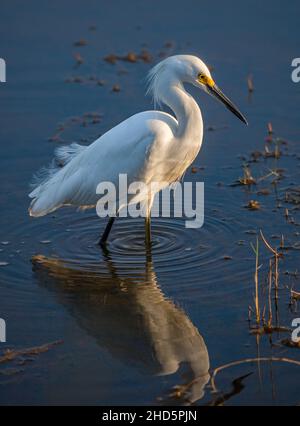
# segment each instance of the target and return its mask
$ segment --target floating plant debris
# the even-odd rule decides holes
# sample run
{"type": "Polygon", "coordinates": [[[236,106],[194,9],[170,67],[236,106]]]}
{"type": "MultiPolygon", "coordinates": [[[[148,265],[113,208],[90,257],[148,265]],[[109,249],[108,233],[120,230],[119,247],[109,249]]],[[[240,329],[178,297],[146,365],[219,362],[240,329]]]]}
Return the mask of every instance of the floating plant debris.
{"type": "Polygon", "coordinates": [[[104,60],[107,62],[111,64],[115,64],[117,62],[118,58],[116,55],[112,54],[106,56],[105,55],[104,60]]]}
{"type": "MultiPolygon", "coordinates": [[[[62,135],[65,131],[72,129],[75,125],[85,127],[98,124],[102,121],[103,114],[94,110],[93,112],[85,112],[82,116],[78,117],[72,117],[68,118],[62,123],[57,127],[56,132],[52,137],[48,138],[49,141],[58,142],[64,142],[68,143],[70,141],[63,140],[62,135]]],[[[82,142],[89,142],[89,139],[80,138],[79,140],[82,142]]],[[[100,136],[93,135],[92,138],[94,140],[100,136]]]]}
{"type": "Polygon", "coordinates": [[[120,86],[118,84],[114,84],[116,85],[113,85],[112,90],[114,92],[120,92],[121,90],[120,86]]]}
{"type": "Polygon", "coordinates": [[[264,188],[260,189],[258,192],[257,190],[257,195],[264,195],[264,196],[272,194],[271,193],[271,191],[267,188],[264,188]]]}
{"type": "Polygon", "coordinates": [[[136,54],[133,52],[129,52],[129,53],[124,56],[125,57],[119,58],[125,61],[133,63],[137,62],[138,59],[136,54]]]}
{"type": "Polygon", "coordinates": [[[75,42],[74,41],[74,46],[79,47],[85,46],[87,45],[87,41],[85,39],[81,39],[79,40],[75,42]]]}
{"type": "Polygon", "coordinates": [[[118,61],[122,61],[132,63],[136,63],[140,61],[145,62],[143,63],[148,63],[152,62],[153,59],[151,54],[145,49],[143,49],[139,54],[135,53],[136,52],[131,51],[126,54],[122,56],[123,55],[110,54],[104,57],[104,60],[109,63],[113,65],[117,63],[118,61]]]}
{"type": "Polygon", "coordinates": [[[258,201],[254,200],[250,200],[248,204],[245,207],[249,209],[250,210],[259,210],[261,207],[260,203],[258,201]]]}
{"type": "Polygon", "coordinates": [[[74,54],[74,58],[75,60],[77,65],[79,65],[83,64],[84,61],[83,58],[80,53],[76,53],[74,54]]]}
{"type": "Polygon", "coordinates": [[[83,114],[83,115],[84,118],[88,118],[93,120],[95,119],[99,119],[99,121],[102,117],[102,114],[98,112],[87,112],[83,114]]]}
{"type": "Polygon", "coordinates": [[[291,297],[296,300],[300,300],[300,292],[294,291],[296,290],[291,290],[291,297]]]}
{"type": "Polygon", "coordinates": [[[247,79],[248,89],[249,93],[253,93],[254,89],[254,87],[252,75],[249,75],[247,79]]]}
{"type": "Polygon", "coordinates": [[[251,158],[252,156],[253,161],[258,161],[258,159],[259,159],[263,156],[262,152],[258,151],[255,151],[251,153],[251,158]]]}
{"type": "Polygon", "coordinates": [[[255,327],[255,326],[251,328],[250,333],[256,335],[265,335],[275,333],[285,333],[290,332],[290,329],[286,327],[282,326],[273,326],[266,324],[264,326],[260,327],[255,327]]]}
{"type": "Polygon", "coordinates": [[[62,339],[56,341],[52,342],[39,346],[28,348],[16,350],[14,349],[8,349],[4,350],[4,352],[0,357],[0,364],[12,361],[21,358],[25,356],[36,356],[42,353],[44,353],[48,351],[55,346],[56,346],[63,343],[62,339]]]}
{"type": "Polygon", "coordinates": [[[285,339],[281,341],[281,344],[291,348],[300,348],[300,341],[296,342],[295,342],[290,339],[285,339]]]}
{"type": "Polygon", "coordinates": [[[146,50],[142,50],[139,56],[139,57],[143,62],[148,63],[152,62],[153,59],[151,54],[146,50]]]}
{"type": "Polygon", "coordinates": [[[254,185],[256,184],[256,180],[252,175],[250,168],[248,166],[244,166],[243,170],[244,172],[244,176],[239,178],[236,182],[231,185],[232,186],[244,185],[247,186],[254,185]]]}

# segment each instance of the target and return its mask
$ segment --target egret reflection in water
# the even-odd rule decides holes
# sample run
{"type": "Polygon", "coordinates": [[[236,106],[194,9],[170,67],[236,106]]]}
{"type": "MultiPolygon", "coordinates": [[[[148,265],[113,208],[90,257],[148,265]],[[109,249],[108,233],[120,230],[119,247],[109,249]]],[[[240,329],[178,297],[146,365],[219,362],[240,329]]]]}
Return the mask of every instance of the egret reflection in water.
{"type": "Polygon", "coordinates": [[[185,312],[164,295],[158,283],[151,256],[147,257],[144,271],[137,274],[133,267],[132,276],[121,276],[109,254],[105,254],[103,262],[96,267],[88,267],[55,258],[48,258],[40,255],[33,258],[33,271],[39,283],[55,293],[58,299],[76,319],[81,328],[96,340],[99,345],[109,351],[111,355],[125,364],[134,366],[147,375],[170,375],[183,370],[183,383],[179,384],[183,391],[178,393],[176,397],[178,403],[192,403],[201,399],[204,395],[204,389],[209,379],[209,356],[204,340],[185,312]]]}

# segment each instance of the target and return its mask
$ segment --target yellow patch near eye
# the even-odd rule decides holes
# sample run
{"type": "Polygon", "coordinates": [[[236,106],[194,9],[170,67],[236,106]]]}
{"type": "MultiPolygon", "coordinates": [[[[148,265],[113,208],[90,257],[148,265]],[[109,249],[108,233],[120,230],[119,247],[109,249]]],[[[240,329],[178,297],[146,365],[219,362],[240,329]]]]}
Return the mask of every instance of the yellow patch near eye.
{"type": "Polygon", "coordinates": [[[213,87],[215,84],[214,80],[211,78],[203,74],[200,74],[198,77],[198,81],[201,83],[210,87],[213,87]]]}

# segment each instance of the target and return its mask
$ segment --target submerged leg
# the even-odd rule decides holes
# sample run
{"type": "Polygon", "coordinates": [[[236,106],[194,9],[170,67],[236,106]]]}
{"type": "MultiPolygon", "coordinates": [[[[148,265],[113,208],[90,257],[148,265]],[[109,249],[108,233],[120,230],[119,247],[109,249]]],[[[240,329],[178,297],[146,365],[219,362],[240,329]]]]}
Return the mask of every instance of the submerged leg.
{"type": "Polygon", "coordinates": [[[115,219],[115,217],[110,217],[106,227],[98,243],[100,246],[104,246],[106,243],[115,219]]]}

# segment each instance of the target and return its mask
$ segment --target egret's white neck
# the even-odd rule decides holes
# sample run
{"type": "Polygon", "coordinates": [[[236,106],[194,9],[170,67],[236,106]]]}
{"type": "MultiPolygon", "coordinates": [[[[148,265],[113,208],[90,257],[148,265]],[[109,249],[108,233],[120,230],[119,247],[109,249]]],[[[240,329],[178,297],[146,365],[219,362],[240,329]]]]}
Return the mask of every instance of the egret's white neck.
{"type": "Polygon", "coordinates": [[[186,92],[181,82],[177,80],[174,80],[165,86],[163,91],[160,95],[161,100],[174,112],[178,122],[178,130],[176,136],[179,138],[188,138],[192,141],[200,138],[200,142],[201,144],[203,133],[203,122],[200,109],[198,105],[191,95],[186,92]]]}

